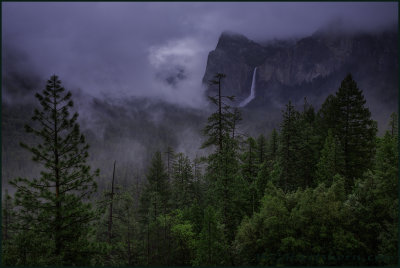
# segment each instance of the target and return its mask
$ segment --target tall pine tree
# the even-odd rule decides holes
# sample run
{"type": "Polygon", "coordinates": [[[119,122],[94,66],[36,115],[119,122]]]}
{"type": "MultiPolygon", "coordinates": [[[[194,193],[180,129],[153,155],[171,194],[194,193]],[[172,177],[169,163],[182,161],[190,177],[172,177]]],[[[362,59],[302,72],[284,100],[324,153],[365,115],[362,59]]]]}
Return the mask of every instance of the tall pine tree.
{"type": "Polygon", "coordinates": [[[161,152],[157,151],[154,155],[147,174],[147,183],[141,197],[141,204],[140,209],[142,228],[143,232],[142,237],[146,242],[144,252],[146,252],[146,264],[156,264],[160,265],[165,264],[165,259],[162,255],[164,248],[163,246],[167,243],[166,238],[166,230],[165,226],[161,226],[159,222],[159,218],[161,215],[164,220],[166,215],[170,210],[170,186],[168,180],[168,176],[162,157],[161,152]],[[160,241],[160,237],[164,237],[161,241],[161,244],[160,241]]]}
{"type": "Polygon", "coordinates": [[[301,137],[299,147],[299,164],[302,168],[299,170],[299,174],[302,181],[302,187],[309,187],[314,184],[314,180],[315,166],[317,161],[318,151],[318,146],[317,137],[315,129],[315,114],[313,106],[309,104],[304,97],[304,102],[303,111],[300,115],[300,122],[299,127],[301,137]]]}
{"type": "Polygon", "coordinates": [[[322,122],[327,135],[327,129],[332,129],[333,135],[339,138],[344,155],[344,175],[347,180],[346,187],[348,191],[354,184],[354,180],[362,177],[364,172],[371,167],[372,162],[375,151],[375,138],[377,130],[376,122],[371,119],[371,114],[369,110],[366,106],[366,101],[361,90],[360,90],[350,74],[348,74],[342,82],[340,87],[334,96],[329,97],[323,105],[322,122]]]}
{"type": "MultiPolygon", "coordinates": [[[[240,115],[237,110],[232,108],[227,101],[232,101],[234,97],[222,95],[222,79],[226,76],[222,74],[217,74],[212,84],[218,85],[218,95],[213,97],[209,97],[210,101],[216,106],[216,110],[208,119],[208,123],[204,129],[204,133],[207,138],[202,147],[212,147],[216,150],[208,156],[208,164],[206,176],[207,182],[209,186],[207,193],[209,203],[215,208],[219,210],[224,228],[225,236],[229,242],[233,241],[236,228],[240,222],[241,218],[245,212],[243,204],[246,198],[243,190],[245,187],[239,172],[238,137],[236,130],[240,119],[240,115]]],[[[230,258],[233,265],[233,254],[230,258]]]]}
{"type": "Polygon", "coordinates": [[[182,153],[178,153],[176,156],[176,160],[172,167],[172,179],[173,177],[172,186],[172,195],[173,201],[175,208],[181,208],[187,207],[191,205],[195,198],[194,180],[192,170],[192,166],[189,158],[182,153]]]}
{"type": "Polygon", "coordinates": [[[328,135],[325,141],[323,149],[321,151],[321,155],[319,161],[316,166],[316,176],[317,182],[323,182],[329,186],[333,183],[333,179],[336,174],[343,175],[344,162],[343,155],[340,144],[337,140],[333,135],[331,130],[329,130],[328,135]]]}
{"type": "MultiPolygon", "coordinates": [[[[42,142],[31,146],[21,143],[22,147],[30,151],[33,155],[33,161],[42,165],[43,169],[40,177],[31,179],[21,178],[14,179],[11,183],[16,188],[15,199],[18,210],[17,216],[19,224],[18,228],[23,235],[25,233],[46,241],[48,260],[41,259],[40,263],[30,263],[28,264],[67,265],[89,265],[91,250],[90,236],[92,229],[91,223],[97,216],[87,199],[96,191],[95,177],[99,174],[98,170],[93,173],[86,163],[89,147],[80,131],[77,121],[78,114],[74,113],[71,117],[69,111],[73,106],[70,92],[66,93],[57,76],[53,75],[47,82],[47,86],[41,94],[37,93],[36,97],[42,106],[41,110],[35,109],[32,119],[36,124],[32,127],[26,124],[26,132],[36,135],[42,142]]],[[[34,256],[34,250],[44,250],[31,247],[34,256]]]]}
{"type": "Polygon", "coordinates": [[[254,212],[256,208],[257,198],[256,179],[258,174],[259,168],[258,161],[259,163],[259,154],[257,151],[257,144],[255,140],[250,136],[246,141],[243,154],[241,156],[242,164],[241,166],[242,176],[244,180],[244,184],[247,186],[248,192],[246,195],[247,202],[249,205],[249,209],[246,210],[249,212],[254,212]]]}
{"type": "Polygon", "coordinates": [[[272,167],[273,167],[277,159],[278,149],[279,141],[279,137],[278,133],[275,128],[271,132],[267,147],[267,158],[268,164],[270,168],[270,171],[272,171],[272,167]]]}
{"type": "Polygon", "coordinates": [[[276,180],[278,185],[286,191],[294,190],[298,187],[302,185],[302,179],[298,171],[302,168],[299,161],[300,157],[299,150],[301,142],[300,121],[300,114],[289,101],[283,114],[283,121],[281,125],[280,140],[278,151],[278,168],[276,164],[275,166],[278,171],[276,180]]]}

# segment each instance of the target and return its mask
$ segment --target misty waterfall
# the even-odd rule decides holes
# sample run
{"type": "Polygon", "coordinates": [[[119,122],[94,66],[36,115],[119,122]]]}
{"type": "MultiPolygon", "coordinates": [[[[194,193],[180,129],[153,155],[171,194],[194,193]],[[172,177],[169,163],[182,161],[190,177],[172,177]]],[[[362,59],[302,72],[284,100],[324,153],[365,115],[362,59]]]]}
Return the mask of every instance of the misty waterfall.
{"type": "Polygon", "coordinates": [[[253,72],[252,82],[251,86],[251,90],[250,95],[239,104],[239,107],[243,107],[247,105],[250,101],[254,99],[255,95],[255,81],[257,68],[256,66],[253,72]]]}

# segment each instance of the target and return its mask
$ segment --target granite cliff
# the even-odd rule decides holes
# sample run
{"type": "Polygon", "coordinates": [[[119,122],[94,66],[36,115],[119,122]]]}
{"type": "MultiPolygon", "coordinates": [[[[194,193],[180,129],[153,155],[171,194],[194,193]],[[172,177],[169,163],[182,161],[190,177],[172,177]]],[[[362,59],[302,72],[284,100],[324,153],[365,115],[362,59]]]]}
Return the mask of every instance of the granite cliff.
{"type": "MultiPolygon", "coordinates": [[[[398,37],[396,31],[389,30],[378,33],[344,33],[324,31],[319,31],[310,36],[294,40],[286,40],[263,42],[255,42],[240,34],[224,32],[219,38],[216,48],[209,53],[206,70],[202,82],[206,83],[218,72],[227,74],[223,85],[224,95],[236,95],[237,105],[247,98],[250,94],[254,70],[257,66],[257,72],[255,78],[255,97],[244,108],[244,114],[251,118],[263,117],[266,124],[265,114],[269,114],[270,119],[275,117],[289,100],[300,106],[306,96],[308,101],[318,108],[329,94],[334,93],[347,73],[351,73],[364,93],[367,103],[375,119],[385,123],[391,112],[397,111],[398,95],[398,37]]],[[[209,87],[206,94],[213,94],[213,88],[209,87]]]]}

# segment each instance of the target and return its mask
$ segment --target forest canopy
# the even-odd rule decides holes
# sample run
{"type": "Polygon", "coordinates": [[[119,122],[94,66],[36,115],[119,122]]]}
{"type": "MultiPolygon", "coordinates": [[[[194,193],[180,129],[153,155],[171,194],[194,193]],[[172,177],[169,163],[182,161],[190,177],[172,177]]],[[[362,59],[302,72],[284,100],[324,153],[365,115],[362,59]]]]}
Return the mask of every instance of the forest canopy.
{"type": "Polygon", "coordinates": [[[216,87],[217,95],[208,97],[214,109],[204,126],[202,147],[211,152],[205,157],[192,159],[170,147],[159,149],[148,164],[145,179],[141,181],[132,177],[127,185],[121,185],[115,175],[119,162],[114,162],[113,176],[109,180],[109,189],[96,195],[99,170],[93,171],[87,163],[89,145],[77,124],[78,113],[71,114],[72,94],[63,88],[57,76],[51,77],[42,93],[35,94],[40,105],[35,111],[25,131],[37,138],[35,144],[20,144],[32,154],[32,159],[42,170],[38,178],[14,178],[10,184],[17,190],[11,196],[7,191],[2,200],[2,265],[45,266],[106,266],[183,265],[187,266],[302,265],[398,265],[398,115],[393,113],[387,131],[381,136],[377,136],[377,122],[373,121],[362,91],[350,73],[344,78],[335,94],[329,95],[318,111],[305,99],[302,108],[297,110],[290,101],[283,110],[280,128],[254,137],[240,133],[241,110],[233,105],[234,96],[224,95],[224,74],[219,73],[211,83],[216,87]]]}

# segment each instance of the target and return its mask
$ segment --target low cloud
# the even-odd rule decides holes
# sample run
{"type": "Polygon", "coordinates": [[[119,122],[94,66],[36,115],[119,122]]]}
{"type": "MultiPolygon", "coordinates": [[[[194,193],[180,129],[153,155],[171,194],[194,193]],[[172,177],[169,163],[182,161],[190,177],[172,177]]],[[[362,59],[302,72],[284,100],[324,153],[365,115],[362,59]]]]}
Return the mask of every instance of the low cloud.
{"type": "Polygon", "coordinates": [[[26,55],[26,60],[17,63],[7,62],[3,63],[3,70],[13,68],[25,71],[27,64],[44,80],[56,72],[67,86],[82,89],[86,94],[100,98],[141,96],[161,98],[169,102],[197,108],[204,107],[203,89],[201,82],[206,66],[208,52],[215,48],[220,33],[225,30],[241,33],[255,40],[292,37],[309,35],[338,18],[342,21],[346,28],[371,31],[379,29],[393,23],[397,24],[397,3],[353,3],[349,2],[339,3],[283,3],[261,2],[246,3],[242,2],[226,3],[157,3],[153,2],[89,3],[26,3],[8,2],[2,4],[2,20],[3,54],[6,58],[12,48],[26,55]]]}

